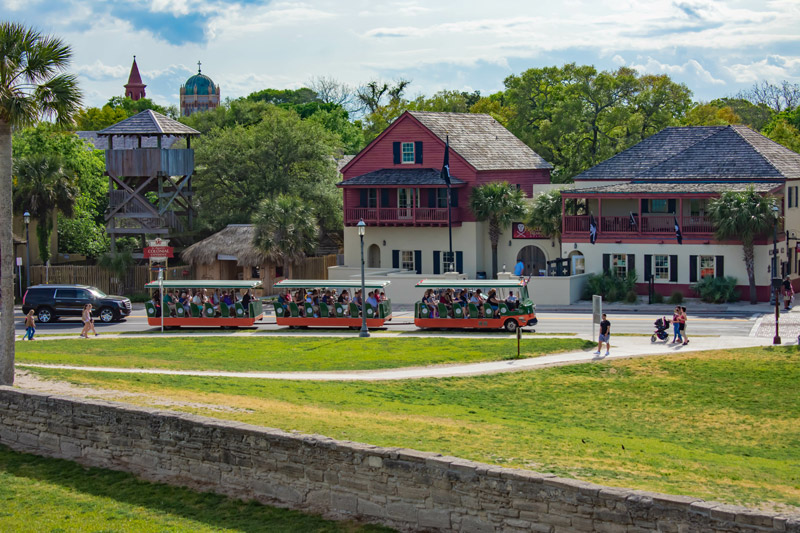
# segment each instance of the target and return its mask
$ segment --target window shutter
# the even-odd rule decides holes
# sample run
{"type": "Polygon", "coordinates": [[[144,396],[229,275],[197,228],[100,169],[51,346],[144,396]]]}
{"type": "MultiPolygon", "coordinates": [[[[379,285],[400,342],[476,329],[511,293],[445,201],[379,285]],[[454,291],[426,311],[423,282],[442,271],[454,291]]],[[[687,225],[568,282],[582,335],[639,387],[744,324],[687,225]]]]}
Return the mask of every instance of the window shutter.
{"type": "Polygon", "coordinates": [[[463,252],[459,251],[455,251],[456,259],[456,271],[459,273],[463,273],[463,252]]]}
{"type": "Polygon", "coordinates": [[[415,164],[422,164],[423,162],[423,142],[421,141],[416,141],[415,144],[415,164]]]}
{"type": "Polygon", "coordinates": [[[626,258],[627,260],[627,271],[630,272],[635,272],[635,255],[633,254],[627,254],[626,258]]]}
{"type": "Polygon", "coordinates": [[[416,271],[417,275],[422,273],[422,254],[421,250],[415,250],[414,253],[416,271]]]}
{"type": "Polygon", "coordinates": [[[380,189],[381,201],[381,207],[389,207],[390,199],[390,190],[388,189],[380,189]]]}
{"type": "Polygon", "coordinates": [[[440,274],[441,255],[441,251],[434,251],[433,254],[433,274],[440,274]]]}
{"type": "Polygon", "coordinates": [[[368,207],[368,193],[367,189],[361,189],[359,190],[360,194],[360,207],[368,207]]]}
{"type": "Polygon", "coordinates": [[[793,207],[793,187],[789,187],[788,190],[787,204],[788,209],[793,207]]]}
{"type": "Polygon", "coordinates": [[[669,214],[676,213],[676,207],[677,203],[675,199],[669,199],[668,202],[668,210],[669,214]]]}
{"type": "Polygon", "coordinates": [[[438,192],[437,189],[428,189],[428,207],[431,208],[436,208],[437,206],[437,196],[438,192]]]}
{"type": "Polygon", "coordinates": [[[720,278],[724,277],[724,256],[716,256],[715,266],[716,268],[716,277],[720,278]]]}
{"type": "Polygon", "coordinates": [[[394,164],[401,164],[401,143],[399,142],[393,142],[393,160],[394,164]]]}
{"type": "Polygon", "coordinates": [[[646,214],[649,213],[649,209],[650,201],[649,199],[645,199],[643,200],[642,201],[641,210],[642,214],[646,214]]]}
{"type": "Polygon", "coordinates": [[[670,282],[678,282],[678,255],[670,255],[670,282]]]}
{"type": "Polygon", "coordinates": [[[602,258],[603,264],[603,272],[607,272],[610,271],[610,254],[603,254],[603,260],[602,258]]]}
{"type": "Polygon", "coordinates": [[[697,282],[698,257],[698,256],[694,255],[690,255],[689,258],[690,265],[689,266],[690,279],[690,283],[694,283],[697,282]]]}
{"type": "Polygon", "coordinates": [[[453,190],[451,187],[451,194],[450,192],[451,198],[451,207],[457,207],[459,206],[458,197],[458,191],[457,189],[453,190]]]}
{"type": "Polygon", "coordinates": [[[651,277],[652,263],[652,255],[644,255],[644,281],[646,282],[650,281],[651,277]]]}
{"type": "Polygon", "coordinates": [[[392,250],[392,268],[396,269],[400,269],[399,250],[392,250]]]}
{"type": "Polygon", "coordinates": [[[800,187],[795,186],[794,189],[794,204],[796,208],[798,205],[798,191],[800,188],[800,187]]]}

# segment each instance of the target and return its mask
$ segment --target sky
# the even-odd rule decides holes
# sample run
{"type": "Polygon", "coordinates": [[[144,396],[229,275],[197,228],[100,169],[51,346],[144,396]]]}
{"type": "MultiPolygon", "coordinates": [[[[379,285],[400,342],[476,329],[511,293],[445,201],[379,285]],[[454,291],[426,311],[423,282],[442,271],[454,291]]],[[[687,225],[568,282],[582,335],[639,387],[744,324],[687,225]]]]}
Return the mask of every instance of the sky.
{"type": "Polygon", "coordinates": [[[102,106],[110,97],[122,95],[135,54],[148,97],[163,105],[179,105],[179,88],[199,67],[220,86],[223,99],[240,97],[265,88],[297,88],[322,75],[357,87],[371,80],[412,80],[405,96],[428,95],[445,88],[490,94],[503,89],[503,79],[531,68],[575,63],[593,65],[603,71],[627,65],[642,73],[667,73],[673,80],[687,84],[697,102],[734,95],[760,81],[800,83],[800,0],[648,0],[496,0],[492,1],[460,0],[414,1],[310,0],[303,2],[247,0],[0,0],[0,18],[32,26],[42,32],[59,36],[74,48],[72,71],[79,75],[85,106],[102,106]]]}

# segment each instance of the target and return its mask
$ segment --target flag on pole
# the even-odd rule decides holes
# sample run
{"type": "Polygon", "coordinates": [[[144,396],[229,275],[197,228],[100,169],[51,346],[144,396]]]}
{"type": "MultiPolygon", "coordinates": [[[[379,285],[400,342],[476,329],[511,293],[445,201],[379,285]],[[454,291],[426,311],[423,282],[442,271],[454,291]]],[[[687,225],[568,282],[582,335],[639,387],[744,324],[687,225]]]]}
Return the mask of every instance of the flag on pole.
{"type": "Polygon", "coordinates": [[[446,138],[446,147],[443,165],[441,172],[441,176],[443,180],[444,180],[448,187],[451,185],[451,178],[449,168],[449,135],[446,138]]]}
{"type": "Polygon", "coordinates": [[[630,214],[630,226],[633,228],[637,227],[637,222],[635,216],[631,211],[630,214]]]}
{"type": "Polygon", "coordinates": [[[681,231],[676,215],[674,215],[674,225],[676,237],[678,244],[682,244],[682,235],[681,231]]]}
{"type": "Polygon", "coordinates": [[[592,214],[590,214],[589,235],[591,244],[595,244],[597,236],[597,226],[594,218],[592,214]]]}

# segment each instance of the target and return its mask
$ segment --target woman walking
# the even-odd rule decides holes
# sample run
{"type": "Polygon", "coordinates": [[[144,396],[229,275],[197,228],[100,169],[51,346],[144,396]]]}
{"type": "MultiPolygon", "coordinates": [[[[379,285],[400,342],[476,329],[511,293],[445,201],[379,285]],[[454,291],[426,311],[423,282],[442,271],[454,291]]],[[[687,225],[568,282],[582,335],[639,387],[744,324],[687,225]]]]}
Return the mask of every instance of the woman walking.
{"type": "Polygon", "coordinates": [[[680,328],[683,338],[683,345],[688,345],[689,341],[686,331],[687,317],[686,311],[686,307],[680,307],[682,320],[680,328]]]}
{"type": "Polygon", "coordinates": [[[25,317],[24,322],[26,327],[26,331],[24,336],[23,336],[22,340],[34,340],[35,328],[34,310],[32,308],[25,317]]]}
{"type": "Polygon", "coordinates": [[[672,319],[674,336],[672,343],[682,342],[683,340],[681,333],[682,325],[683,327],[682,321],[683,322],[681,307],[676,305],[672,319]]]}
{"type": "Polygon", "coordinates": [[[90,330],[94,332],[95,336],[99,335],[98,334],[94,326],[92,314],[92,304],[85,304],[82,314],[82,320],[84,325],[80,335],[80,337],[84,338],[88,338],[88,334],[90,330]]]}

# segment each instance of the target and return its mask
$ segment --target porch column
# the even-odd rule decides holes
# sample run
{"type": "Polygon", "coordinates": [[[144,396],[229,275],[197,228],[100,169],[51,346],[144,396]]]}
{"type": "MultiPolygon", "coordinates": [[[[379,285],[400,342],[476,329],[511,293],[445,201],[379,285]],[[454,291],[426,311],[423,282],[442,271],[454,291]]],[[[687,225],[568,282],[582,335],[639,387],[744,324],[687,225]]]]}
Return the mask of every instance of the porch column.
{"type": "Polygon", "coordinates": [[[598,197],[598,233],[602,233],[602,198],[598,197]]]}
{"type": "Polygon", "coordinates": [[[411,188],[412,194],[411,202],[412,214],[413,223],[416,227],[417,203],[417,188],[411,188]]]}
{"type": "Polygon", "coordinates": [[[682,204],[683,198],[679,196],[678,203],[678,210],[681,215],[681,218],[677,220],[679,220],[680,227],[683,228],[685,224],[684,223],[684,217],[682,204]]]}
{"type": "Polygon", "coordinates": [[[562,201],[562,229],[561,231],[562,237],[565,232],[565,219],[566,213],[565,206],[566,200],[563,195],[561,195],[562,201]]]}

